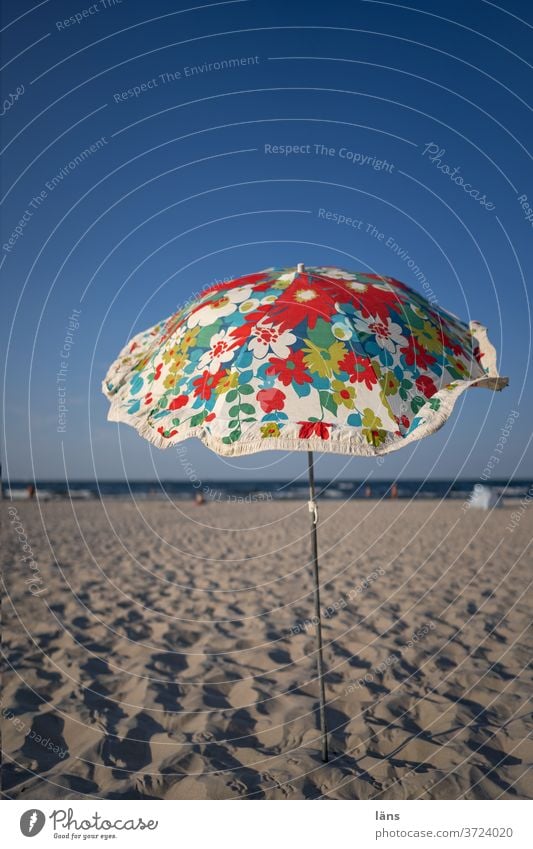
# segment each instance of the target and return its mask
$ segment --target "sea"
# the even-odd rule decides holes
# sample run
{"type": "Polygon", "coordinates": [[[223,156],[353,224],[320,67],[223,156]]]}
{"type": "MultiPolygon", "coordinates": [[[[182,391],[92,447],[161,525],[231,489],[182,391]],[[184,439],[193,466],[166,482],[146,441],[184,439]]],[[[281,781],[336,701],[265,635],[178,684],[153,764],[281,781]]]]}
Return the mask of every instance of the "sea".
{"type": "MultiPolygon", "coordinates": [[[[204,481],[140,480],[84,480],[56,481],[42,480],[32,484],[28,481],[11,481],[10,485],[4,483],[2,495],[4,499],[22,500],[29,497],[29,487],[35,487],[34,496],[39,500],[80,499],[156,500],[191,501],[199,493],[208,501],[308,500],[308,482],[302,478],[295,480],[258,480],[204,481]]],[[[471,479],[449,480],[358,480],[337,479],[315,481],[318,499],[342,500],[396,497],[400,499],[467,499],[477,485],[487,487],[495,499],[510,503],[533,497],[533,479],[516,479],[512,481],[497,479],[486,481],[471,479]]]]}

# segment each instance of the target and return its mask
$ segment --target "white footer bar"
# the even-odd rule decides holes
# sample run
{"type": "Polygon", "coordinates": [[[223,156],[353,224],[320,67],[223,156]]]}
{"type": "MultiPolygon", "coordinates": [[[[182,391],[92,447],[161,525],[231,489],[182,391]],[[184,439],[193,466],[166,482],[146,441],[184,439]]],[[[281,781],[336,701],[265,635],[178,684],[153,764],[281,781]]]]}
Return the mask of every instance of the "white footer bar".
{"type": "Polygon", "coordinates": [[[198,845],[215,849],[285,849],[292,846],[310,848],[339,845],[339,849],[366,849],[370,847],[421,847],[508,847],[512,849],[530,849],[533,845],[532,827],[533,803],[526,801],[340,801],[334,806],[325,806],[323,801],[273,801],[236,799],[221,801],[128,800],[36,801],[4,801],[2,816],[2,836],[5,847],[31,846],[35,848],[76,844],[85,845],[135,847],[156,846],[160,848],[198,845]]]}

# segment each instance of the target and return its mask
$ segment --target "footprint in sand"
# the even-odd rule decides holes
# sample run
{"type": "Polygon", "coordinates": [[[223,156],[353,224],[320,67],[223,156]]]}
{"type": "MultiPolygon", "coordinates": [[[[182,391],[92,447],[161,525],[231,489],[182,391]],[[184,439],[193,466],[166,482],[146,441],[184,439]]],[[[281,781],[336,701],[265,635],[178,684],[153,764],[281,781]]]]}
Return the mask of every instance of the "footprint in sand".
{"type": "Polygon", "coordinates": [[[230,781],[226,782],[226,786],[228,787],[236,793],[240,795],[245,795],[248,790],[247,786],[241,781],[238,779],[233,779],[230,781]]]}
{"type": "Polygon", "coordinates": [[[289,782],[280,783],[274,776],[267,772],[260,774],[261,782],[265,782],[267,786],[263,788],[266,792],[273,791],[281,793],[284,797],[288,798],[296,792],[296,788],[289,782]]]}
{"type": "Polygon", "coordinates": [[[213,741],[215,739],[213,734],[208,731],[203,731],[199,732],[192,733],[191,740],[192,742],[201,744],[213,741]]]}

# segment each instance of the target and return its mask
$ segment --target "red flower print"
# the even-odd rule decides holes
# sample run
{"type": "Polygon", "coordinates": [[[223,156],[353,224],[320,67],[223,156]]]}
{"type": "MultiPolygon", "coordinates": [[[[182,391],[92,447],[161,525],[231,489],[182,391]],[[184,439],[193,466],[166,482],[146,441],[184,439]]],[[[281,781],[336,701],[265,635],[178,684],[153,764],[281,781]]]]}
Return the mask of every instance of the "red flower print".
{"type": "Polygon", "coordinates": [[[434,357],[418,343],[414,336],[411,336],[408,340],[408,345],[400,349],[401,353],[405,355],[405,361],[408,366],[415,366],[420,369],[426,369],[436,362],[436,358],[434,357]]]}
{"type": "Polygon", "coordinates": [[[154,375],[154,380],[158,380],[161,374],[162,368],[163,368],[163,364],[161,363],[159,363],[156,368],[154,375]]]}
{"type": "Polygon", "coordinates": [[[129,352],[130,353],[131,353],[138,347],[138,343],[137,342],[133,342],[130,347],[129,352]]]}
{"type": "Polygon", "coordinates": [[[245,321],[249,327],[250,333],[254,325],[259,323],[263,319],[267,316],[271,307],[271,304],[267,303],[259,305],[255,310],[246,314],[245,321]]]}
{"type": "Polygon", "coordinates": [[[153,399],[152,397],[152,393],[150,392],[146,394],[144,400],[145,405],[151,404],[153,399]]]}
{"type": "Polygon", "coordinates": [[[201,396],[200,397],[205,400],[209,400],[212,393],[222,378],[226,376],[228,370],[224,369],[221,369],[213,375],[208,370],[204,370],[202,376],[193,381],[193,385],[196,387],[194,393],[195,397],[201,396]]]}
{"type": "Polygon", "coordinates": [[[314,328],[318,319],[322,318],[329,321],[336,311],[335,305],[337,301],[347,301],[346,291],[336,282],[323,279],[317,280],[304,274],[299,274],[271,307],[270,314],[273,319],[279,321],[279,326],[285,329],[291,329],[304,320],[308,323],[310,329],[314,328]]]}
{"type": "Polygon", "coordinates": [[[460,356],[464,353],[464,348],[456,341],[444,333],[442,335],[443,343],[444,347],[452,351],[453,355],[460,356]]]}
{"type": "Polygon", "coordinates": [[[216,415],[213,411],[206,416],[204,421],[207,422],[209,422],[213,420],[216,416],[216,415]]]}
{"type": "Polygon", "coordinates": [[[479,347],[480,346],[476,346],[473,351],[473,355],[477,362],[482,366],[484,366],[483,365],[481,361],[484,356],[484,353],[482,353],[479,347]]]}
{"type": "Polygon", "coordinates": [[[279,381],[287,387],[293,382],[298,384],[311,383],[313,378],[307,373],[302,350],[293,353],[286,359],[282,359],[274,357],[269,359],[270,365],[266,370],[266,375],[276,375],[279,381]]]}
{"type": "Polygon", "coordinates": [[[246,321],[243,325],[234,328],[230,333],[231,337],[236,340],[235,347],[242,347],[249,338],[253,330],[253,326],[251,322],[246,321]]]}
{"type": "Polygon", "coordinates": [[[281,390],[273,388],[269,389],[264,389],[259,391],[256,397],[263,411],[267,413],[283,409],[286,396],[281,390]]]}
{"type": "Polygon", "coordinates": [[[357,311],[360,311],[364,318],[373,317],[378,317],[385,322],[390,318],[392,312],[401,313],[402,309],[402,304],[404,300],[399,293],[376,287],[370,285],[363,291],[351,290],[351,299],[357,311]]]}
{"type": "Polygon", "coordinates": [[[253,285],[253,293],[255,294],[264,292],[269,290],[272,286],[272,280],[268,279],[263,282],[253,285]]]}
{"type": "Polygon", "coordinates": [[[162,425],[158,429],[158,433],[165,438],[169,438],[173,436],[177,433],[177,432],[176,428],[166,433],[162,425]]]}
{"type": "Polygon", "coordinates": [[[334,425],[322,422],[311,422],[307,421],[305,422],[297,422],[301,425],[299,433],[299,438],[303,439],[307,439],[313,436],[317,436],[323,440],[329,440],[329,433],[328,428],[330,428],[334,425]]]}
{"type": "Polygon", "coordinates": [[[366,357],[356,355],[353,351],[349,351],[339,363],[339,368],[348,374],[351,383],[364,382],[366,387],[370,390],[377,382],[377,376],[372,366],[371,360],[366,357]]]}
{"type": "Polygon", "coordinates": [[[437,388],[435,384],[432,379],[427,376],[423,375],[415,379],[416,387],[421,391],[426,398],[429,398],[437,392],[437,388]]]}
{"type": "Polygon", "coordinates": [[[173,410],[179,409],[185,406],[189,400],[189,396],[185,394],[181,394],[174,398],[170,403],[168,409],[173,410]]]}

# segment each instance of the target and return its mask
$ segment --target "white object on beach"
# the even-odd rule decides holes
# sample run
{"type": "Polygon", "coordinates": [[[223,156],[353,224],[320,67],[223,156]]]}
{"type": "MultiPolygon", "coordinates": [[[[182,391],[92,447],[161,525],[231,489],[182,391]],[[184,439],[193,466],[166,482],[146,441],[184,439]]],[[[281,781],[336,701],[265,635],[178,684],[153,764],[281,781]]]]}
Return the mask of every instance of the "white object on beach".
{"type": "Polygon", "coordinates": [[[497,495],[487,486],[477,483],[474,487],[469,500],[469,506],[478,509],[487,510],[491,509],[497,505],[498,501],[497,495]]]}

